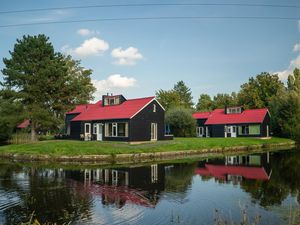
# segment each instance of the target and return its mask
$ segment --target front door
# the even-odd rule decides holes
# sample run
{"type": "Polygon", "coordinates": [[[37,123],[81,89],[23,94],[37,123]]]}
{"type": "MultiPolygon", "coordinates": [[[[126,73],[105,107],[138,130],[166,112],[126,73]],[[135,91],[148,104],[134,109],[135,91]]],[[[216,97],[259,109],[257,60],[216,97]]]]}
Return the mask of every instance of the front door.
{"type": "Polygon", "coordinates": [[[237,137],[237,127],[235,126],[231,126],[231,137],[237,137]]]}
{"type": "Polygon", "coordinates": [[[202,127],[197,127],[197,136],[199,137],[203,137],[204,135],[204,128],[202,127]]]}
{"type": "Polygon", "coordinates": [[[84,140],[87,141],[91,140],[91,124],[89,123],[85,123],[84,128],[85,128],[84,135],[84,140]]]}
{"type": "Polygon", "coordinates": [[[97,135],[97,141],[102,141],[103,139],[103,131],[102,133],[103,128],[102,130],[103,125],[99,123],[99,125],[98,123],[96,127],[97,135]]]}
{"type": "Polygon", "coordinates": [[[153,141],[157,140],[157,123],[151,123],[151,140],[153,141]]]}

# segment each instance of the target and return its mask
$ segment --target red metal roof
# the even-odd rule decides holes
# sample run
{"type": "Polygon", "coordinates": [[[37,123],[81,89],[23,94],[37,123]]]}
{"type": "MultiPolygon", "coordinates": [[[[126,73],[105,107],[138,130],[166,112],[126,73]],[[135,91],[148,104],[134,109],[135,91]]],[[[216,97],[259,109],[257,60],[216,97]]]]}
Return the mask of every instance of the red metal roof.
{"type": "Polygon", "coordinates": [[[205,125],[222,124],[233,124],[254,123],[262,123],[265,117],[268,112],[268,108],[264,108],[260,109],[251,109],[245,110],[241,113],[233,114],[226,114],[224,113],[224,109],[216,109],[212,112],[211,113],[205,123],[205,125]]]}
{"type": "Polygon", "coordinates": [[[22,123],[17,126],[17,128],[22,129],[27,128],[30,124],[30,120],[29,119],[25,119],[22,123]]]}
{"type": "Polygon", "coordinates": [[[194,119],[207,119],[211,113],[212,112],[194,112],[196,113],[192,113],[194,114],[192,115],[194,119]]]}
{"type": "Polygon", "coordinates": [[[72,119],[72,121],[84,121],[97,120],[118,119],[128,119],[135,115],[137,113],[144,107],[153,100],[156,99],[153,97],[148,97],[144,98],[132,99],[127,100],[121,104],[120,105],[104,106],[102,105],[102,101],[100,101],[96,103],[89,106],[86,110],[82,111],[79,115],[72,119]]]}
{"type": "Polygon", "coordinates": [[[238,175],[243,177],[247,179],[264,180],[268,180],[269,178],[268,174],[267,173],[263,167],[255,167],[235,166],[229,166],[219,165],[205,164],[205,168],[199,168],[195,170],[195,174],[201,175],[204,176],[210,175],[216,178],[221,179],[225,179],[227,174],[228,175],[238,175]]]}

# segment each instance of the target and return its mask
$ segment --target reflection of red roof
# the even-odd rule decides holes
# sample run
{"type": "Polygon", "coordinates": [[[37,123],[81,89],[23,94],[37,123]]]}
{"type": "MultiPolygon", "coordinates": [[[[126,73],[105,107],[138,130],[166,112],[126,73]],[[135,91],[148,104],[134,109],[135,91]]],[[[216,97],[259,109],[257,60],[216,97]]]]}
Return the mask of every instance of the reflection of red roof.
{"type": "Polygon", "coordinates": [[[117,201],[121,200],[123,202],[129,202],[137,205],[141,205],[141,206],[154,208],[155,206],[154,204],[150,202],[150,200],[143,195],[143,191],[139,191],[134,189],[131,189],[125,186],[119,186],[101,185],[95,184],[85,185],[80,182],[74,181],[76,180],[69,179],[68,182],[73,186],[77,188],[78,190],[86,192],[90,194],[107,196],[111,201],[115,200],[117,201]]]}
{"type": "Polygon", "coordinates": [[[110,106],[103,106],[101,101],[89,106],[86,110],[82,111],[79,115],[75,117],[72,121],[96,120],[118,119],[128,119],[132,117],[137,113],[144,107],[152,101],[154,100],[154,97],[148,97],[146,98],[132,99],[124,101],[122,104],[110,106]]]}
{"type": "Polygon", "coordinates": [[[196,113],[192,113],[194,114],[192,115],[194,119],[207,119],[211,113],[209,112],[194,112],[196,113]]]}
{"type": "Polygon", "coordinates": [[[253,123],[262,123],[268,111],[267,107],[262,109],[251,109],[245,110],[241,113],[235,114],[226,114],[224,113],[224,109],[217,109],[212,112],[211,113],[205,123],[205,125],[222,124],[232,124],[253,123]]]}
{"type": "Polygon", "coordinates": [[[243,177],[247,179],[262,180],[268,180],[269,176],[268,175],[263,167],[255,167],[235,166],[229,166],[219,165],[205,164],[205,168],[197,168],[194,173],[203,176],[209,176],[209,175],[219,179],[225,179],[227,174],[228,175],[238,175],[243,177]]]}
{"type": "Polygon", "coordinates": [[[22,129],[27,128],[30,124],[30,120],[29,119],[25,119],[22,123],[17,126],[17,128],[22,129]]]}

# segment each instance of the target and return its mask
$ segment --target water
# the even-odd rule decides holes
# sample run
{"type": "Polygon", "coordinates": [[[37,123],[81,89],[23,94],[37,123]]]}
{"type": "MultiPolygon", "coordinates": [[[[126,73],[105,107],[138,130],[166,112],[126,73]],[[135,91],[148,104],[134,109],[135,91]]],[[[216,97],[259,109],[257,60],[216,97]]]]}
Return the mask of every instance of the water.
{"type": "Polygon", "coordinates": [[[261,154],[243,155],[212,159],[203,159],[195,161],[127,166],[78,166],[66,165],[56,166],[48,164],[0,162],[0,224],[17,224],[28,221],[31,215],[42,223],[49,222],[80,224],[214,224],[215,220],[222,220],[231,223],[240,223],[243,217],[253,222],[256,218],[260,218],[260,224],[287,224],[294,221],[299,212],[300,190],[300,152],[295,150],[271,152],[261,154]]]}

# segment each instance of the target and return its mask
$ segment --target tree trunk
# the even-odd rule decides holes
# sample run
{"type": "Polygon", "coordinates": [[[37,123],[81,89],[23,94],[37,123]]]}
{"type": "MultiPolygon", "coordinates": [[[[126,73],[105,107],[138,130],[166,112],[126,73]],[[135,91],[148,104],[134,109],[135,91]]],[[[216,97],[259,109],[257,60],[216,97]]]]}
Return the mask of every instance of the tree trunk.
{"type": "Polygon", "coordinates": [[[34,122],[31,122],[31,140],[32,142],[36,141],[36,130],[34,122]]]}

